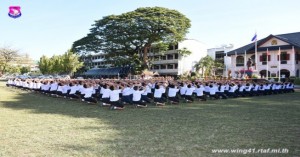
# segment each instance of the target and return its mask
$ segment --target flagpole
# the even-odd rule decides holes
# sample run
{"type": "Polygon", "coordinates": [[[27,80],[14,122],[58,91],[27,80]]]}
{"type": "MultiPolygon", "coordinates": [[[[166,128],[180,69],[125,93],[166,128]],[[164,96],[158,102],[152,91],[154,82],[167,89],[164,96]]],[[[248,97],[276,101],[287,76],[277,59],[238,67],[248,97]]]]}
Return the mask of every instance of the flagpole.
{"type": "Polygon", "coordinates": [[[245,49],[244,56],[244,70],[246,70],[246,62],[247,64],[246,55],[246,51],[245,49]]]}
{"type": "Polygon", "coordinates": [[[228,77],[228,73],[227,60],[228,60],[227,57],[227,52],[225,52],[225,48],[224,47],[224,51],[226,54],[224,61],[225,65],[225,72],[226,80],[228,77]]]}
{"type": "Polygon", "coordinates": [[[258,73],[258,60],[257,47],[257,39],[255,42],[255,69],[258,73]]]}
{"type": "MultiPolygon", "coordinates": [[[[293,53],[294,58],[293,56],[293,60],[292,65],[293,63],[292,67],[293,65],[293,75],[296,76],[295,73],[296,69],[295,68],[295,64],[296,56],[294,46],[292,47],[293,53]]],[[[292,58],[292,57],[291,56],[291,58],[292,58]]]]}
{"type": "Polygon", "coordinates": [[[279,69],[278,75],[279,74],[278,78],[278,82],[282,81],[280,80],[281,78],[281,51],[279,46],[279,58],[278,56],[279,60],[279,67],[278,65],[279,69]]]}
{"type": "Polygon", "coordinates": [[[237,59],[237,52],[235,50],[235,61],[234,74],[234,78],[236,75],[236,67],[237,61],[236,63],[237,59]]]}
{"type": "Polygon", "coordinates": [[[267,47],[267,54],[266,63],[267,61],[266,66],[267,66],[266,69],[266,77],[268,81],[268,60],[269,56],[268,58],[269,52],[267,47]]]}

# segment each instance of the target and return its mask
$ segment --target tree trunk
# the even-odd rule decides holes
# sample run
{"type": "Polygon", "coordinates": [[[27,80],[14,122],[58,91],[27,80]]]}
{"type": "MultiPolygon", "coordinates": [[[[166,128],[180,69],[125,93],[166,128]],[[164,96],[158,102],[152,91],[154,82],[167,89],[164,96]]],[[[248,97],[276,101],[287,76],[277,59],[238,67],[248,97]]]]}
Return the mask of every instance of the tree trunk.
{"type": "Polygon", "coordinates": [[[146,44],[143,50],[143,66],[142,64],[143,68],[143,69],[147,69],[148,70],[149,69],[148,64],[148,51],[151,45],[152,44],[147,43],[149,44],[146,44]]]}

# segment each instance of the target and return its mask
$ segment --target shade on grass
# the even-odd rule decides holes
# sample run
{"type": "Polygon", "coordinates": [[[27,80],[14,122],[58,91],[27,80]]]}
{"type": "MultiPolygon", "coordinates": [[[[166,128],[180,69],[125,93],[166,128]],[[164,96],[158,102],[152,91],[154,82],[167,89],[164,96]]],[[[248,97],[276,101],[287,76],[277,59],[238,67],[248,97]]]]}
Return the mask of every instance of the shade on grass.
{"type": "Polygon", "coordinates": [[[137,109],[128,107],[123,111],[111,111],[106,108],[75,101],[49,97],[6,87],[1,82],[0,89],[0,156],[218,156],[241,156],[241,154],[212,154],[211,150],[226,148],[231,149],[238,148],[242,149],[257,148],[285,148],[289,149],[289,154],[269,154],[269,156],[287,156],[300,155],[300,102],[300,92],[280,95],[222,100],[210,100],[206,102],[196,102],[192,104],[169,105],[162,107],[151,106],[144,109],[137,109]]]}

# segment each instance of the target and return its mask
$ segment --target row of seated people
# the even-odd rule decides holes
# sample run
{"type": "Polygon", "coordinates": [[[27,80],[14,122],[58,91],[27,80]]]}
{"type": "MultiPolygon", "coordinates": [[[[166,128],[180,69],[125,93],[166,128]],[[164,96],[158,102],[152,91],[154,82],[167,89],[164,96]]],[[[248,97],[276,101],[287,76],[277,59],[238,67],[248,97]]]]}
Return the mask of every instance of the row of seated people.
{"type": "Polygon", "coordinates": [[[14,80],[8,80],[7,86],[12,86],[28,90],[32,90],[46,94],[72,99],[76,99],[90,103],[98,103],[100,100],[104,106],[109,105],[111,109],[124,109],[124,104],[132,104],[138,107],[147,107],[147,103],[155,102],[156,105],[164,105],[168,101],[172,104],[178,104],[182,100],[185,102],[193,102],[195,98],[202,101],[206,101],[207,98],[222,99],[251,96],[255,96],[277,94],[294,92],[294,84],[289,82],[285,83],[261,83],[261,84],[246,82],[224,82],[178,81],[137,81],[133,82],[127,81],[107,81],[75,80],[26,80],[16,79],[14,80]]]}

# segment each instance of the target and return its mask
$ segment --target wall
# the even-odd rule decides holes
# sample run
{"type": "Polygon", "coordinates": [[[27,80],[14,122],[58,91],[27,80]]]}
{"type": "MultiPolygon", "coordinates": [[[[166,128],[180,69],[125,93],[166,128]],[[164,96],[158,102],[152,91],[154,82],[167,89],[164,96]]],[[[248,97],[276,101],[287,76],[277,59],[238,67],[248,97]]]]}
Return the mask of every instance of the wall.
{"type": "Polygon", "coordinates": [[[178,68],[178,75],[180,75],[184,73],[195,69],[192,67],[202,58],[206,56],[207,54],[207,48],[205,44],[199,41],[191,39],[187,39],[179,43],[178,46],[179,49],[187,48],[188,50],[192,52],[192,54],[186,57],[180,56],[179,55],[178,68]]]}

